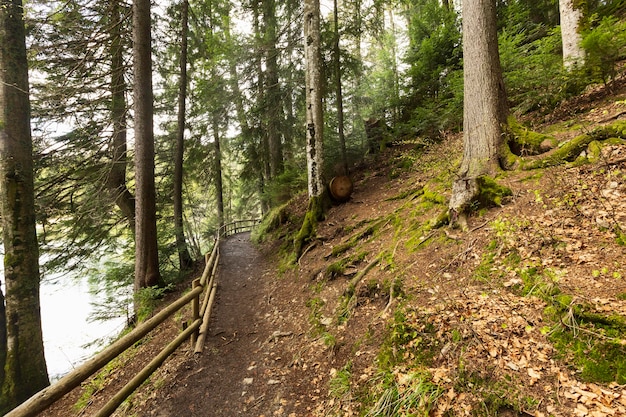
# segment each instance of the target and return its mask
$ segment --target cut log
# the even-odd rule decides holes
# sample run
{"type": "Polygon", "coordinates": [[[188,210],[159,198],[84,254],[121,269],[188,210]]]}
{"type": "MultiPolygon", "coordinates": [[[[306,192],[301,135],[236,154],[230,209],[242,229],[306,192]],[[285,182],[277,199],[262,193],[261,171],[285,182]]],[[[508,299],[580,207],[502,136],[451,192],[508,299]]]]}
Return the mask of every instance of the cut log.
{"type": "Polygon", "coordinates": [[[349,200],[353,190],[353,185],[352,181],[349,177],[344,175],[335,177],[330,181],[329,186],[329,190],[332,197],[335,201],[341,202],[345,202],[349,200]]]}

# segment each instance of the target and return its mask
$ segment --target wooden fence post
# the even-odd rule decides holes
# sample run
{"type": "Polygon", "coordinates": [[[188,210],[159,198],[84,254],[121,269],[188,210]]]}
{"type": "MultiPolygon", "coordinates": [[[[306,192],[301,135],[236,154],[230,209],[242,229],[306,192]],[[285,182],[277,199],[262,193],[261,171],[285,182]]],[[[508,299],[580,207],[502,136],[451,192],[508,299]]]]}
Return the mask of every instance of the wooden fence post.
{"type": "MultiPolygon", "coordinates": [[[[200,308],[199,304],[200,296],[199,292],[198,295],[192,299],[192,322],[194,322],[200,318],[199,309],[200,308]]],[[[190,338],[191,340],[191,345],[195,347],[195,345],[199,331],[197,330],[192,333],[190,338]]],[[[192,290],[200,286],[201,286],[199,277],[192,282],[192,290]]]]}

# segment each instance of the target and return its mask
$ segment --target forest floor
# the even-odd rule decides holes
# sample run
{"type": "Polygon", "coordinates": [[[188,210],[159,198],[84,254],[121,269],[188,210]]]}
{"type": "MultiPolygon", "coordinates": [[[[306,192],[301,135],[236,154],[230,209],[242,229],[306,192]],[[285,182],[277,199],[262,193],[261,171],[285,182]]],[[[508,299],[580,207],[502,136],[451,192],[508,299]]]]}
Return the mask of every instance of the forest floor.
{"type": "MultiPolygon", "coordinates": [[[[451,416],[626,416],[626,145],[621,141],[603,147],[598,161],[583,165],[565,164],[540,170],[507,172],[497,178],[514,192],[500,207],[478,210],[469,220],[469,231],[427,228],[429,221],[445,208],[450,186],[461,156],[462,140],[458,135],[422,149],[417,142],[392,147],[353,172],[355,187],[351,201],[331,208],[302,257],[291,267],[285,261],[289,233],[296,230],[306,207],[306,196],[294,198],[281,229],[263,244],[251,244],[248,233],[227,238],[221,252],[218,294],[204,353],[195,356],[185,343],[116,414],[122,416],[391,416],[414,415],[451,416]]],[[[623,80],[607,92],[600,88],[566,104],[548,117],[525,120],[537,130],[555,135],[563,141],[626,116],[626,90],[623,80]]],[[[61,417],[92,414],[156,349],[179,331],[180,323],[174,321],[105,372],[76,390],[42,415],[61,417]],[[82,410],[74,406],[82,395],[82,410]]]]}

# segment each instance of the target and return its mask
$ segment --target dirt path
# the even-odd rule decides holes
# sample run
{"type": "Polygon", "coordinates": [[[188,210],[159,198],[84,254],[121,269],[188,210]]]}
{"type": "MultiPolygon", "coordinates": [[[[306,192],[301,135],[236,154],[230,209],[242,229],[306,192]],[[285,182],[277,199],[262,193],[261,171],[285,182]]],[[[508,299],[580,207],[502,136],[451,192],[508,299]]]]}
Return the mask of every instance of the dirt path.
{"type": "Polygon", "coordinates": [[[239,234],[228,239],[222,243],[219,271],[218,291],[204,352],[201,356],[187,353],[167,367],[168,374],[155,397],[146,401],[136,413],[141,416],[176,417],[206,416],[225,417],[236,416],[307,415],[302,411],[292,414],[301,402],[297,401],[298,383],[293,374],[294,362],[287,346],[303,333],[295,321],[287,320],[288,312],[282,307],[273,305],[272,293],[277,289],[276,282],[262,255],[251,243],[248,234],[239,234]]]}

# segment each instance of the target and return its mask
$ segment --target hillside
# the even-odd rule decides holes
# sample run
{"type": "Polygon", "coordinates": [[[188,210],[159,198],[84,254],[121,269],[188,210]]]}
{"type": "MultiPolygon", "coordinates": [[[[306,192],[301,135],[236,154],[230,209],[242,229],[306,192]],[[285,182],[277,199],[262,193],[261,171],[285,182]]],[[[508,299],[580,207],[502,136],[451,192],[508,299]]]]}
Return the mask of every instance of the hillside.
{"type": "MultiPolygon", "coordinates": [[[[581,165],[567,164],[539,170],[505,172],[496,180],[513,191],[498,207],[477,209],[469,220],[469,232],[432,226],[433,219],[445,208],[462,149],[462,137],[453,135],[438,144],[402,143],[368,160],[354,172],[355,191],[350,202],[332,207],[296,265],[287,264],[292,236],[299,226],[307,203],[303,194],[282,209],[279,226],[245,257],[232,262],[240,268],[223,276],[206,352],[200,359],[183,350],[151,379],[118,415],[154,416],[271,416],[396,416],[421,415],[444,416],[591,416],[626,415],[626,145],[623,140],[604,145],[596,162],[581,165]],[[219,378],[209,377],[212,368],[221,368],[219,378]]],[[[622,80],[610,93],[600,88],[564,105],[550,116],[525,120],[536,130],[554,135],[563,142],[626,115],[626,89],[622,80]]],[[[70,415],[59,405],[51,415],[70,415]]],[[[117,381],[121,372],[114,373],[110,380],[117,381]]],[[[129,362],[140,360],[140,350],[129,362]]]]}

